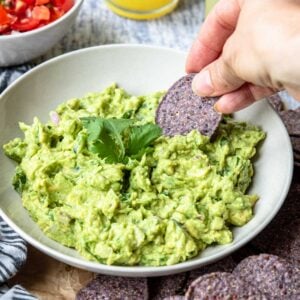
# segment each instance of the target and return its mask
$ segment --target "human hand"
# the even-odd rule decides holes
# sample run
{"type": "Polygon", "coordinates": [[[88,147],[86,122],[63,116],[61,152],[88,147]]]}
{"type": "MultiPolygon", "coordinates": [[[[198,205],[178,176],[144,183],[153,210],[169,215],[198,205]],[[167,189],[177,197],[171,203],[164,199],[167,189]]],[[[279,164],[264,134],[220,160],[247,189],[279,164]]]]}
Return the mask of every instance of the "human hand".
{"type": "Polygon", "coordinates": [[[266,96],[273,94],[278,91],[285,89],[296,99],[300,100],[300,0],[220,0],[206,19],[200,32],[189,53],[186,64],[186,72],[200,72],[193,81],[193,89],[199,96],[221,96],[216,105],[217,110],[224,113],[231,113],[239,110],[266,96]]]}

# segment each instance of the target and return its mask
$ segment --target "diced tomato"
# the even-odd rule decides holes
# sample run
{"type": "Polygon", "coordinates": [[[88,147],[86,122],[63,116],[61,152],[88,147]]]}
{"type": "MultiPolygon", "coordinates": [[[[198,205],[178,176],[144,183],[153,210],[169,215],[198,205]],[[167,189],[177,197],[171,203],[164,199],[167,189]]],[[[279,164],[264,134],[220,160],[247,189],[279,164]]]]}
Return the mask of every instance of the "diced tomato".
{"type": "Polygon", "coordinates": [[[64,2],[64,0],[52,0],[53,6],[56,7],[61,8],[63,6],[64,2]]]}
{"type": "Polygon", "coordinates": [[[0,6],[0,25],[4,25],[9,24],[10,20],[8,14],[5,9],[1,4],[0,6]]]}
{"type": "Polygon", "coordinates": [[[54,6],[60,8],[65,12],[66,12],[71,9],[71,8],[74,4],[74,1],[72,0],[52,0],[54,6]]]}
{"type": "Polygon", "coordinates": [[[16,14],[20,14],[25,13],[26,9],[28,8],[28,4],[24,1],[20,0],[16,0],[15,4],[14,11],[16,14]]]}
{"type": "Polygon", "coordinates": [[[35,4],[35,0],[24,0],[22,1],[27,2],[25,3],[29,6],[33,6],[35,4]]]}
{"type": "Polygon", "coordinates": [[[50,20],[50,12],[49,8],[43,5],[39,6],[35,6],[32,11],[32,18],[38,20],[42,20],[46,21],[50,20]]]}
{"type": "Polygon", "coordinates": [[[51,1],[49,0],[36,0],[35,3],[35,5],[42,5],[47,4],[51,1]]]}
{"type": "Polygon", "coordinates": [[[73,6],[74,4],[74,0],[66,0],[62,8],[64,11],[64,12],[68,12],[73,6]]]}
{"type": "Polygon", "coordinates": [[[18,31],[23,32],[31,30],[42,27],[58,19],[63,16],[66,12],[70,10],[73,5],[75,0],[0,0],[0,22],[0,34],[11,34],[12,31],[18,31]]]}
{"type": "Polygon", "coordinates": [[[10,31],[10,27],[7,23],[7,25],[0,25],[0,34],[2,34],[6,33],[10,31]]]}
{"type": "Polygon", "coordinates": [[[39,25],[39,20],[38,20],[31,18],[24,18],[20,20],[11,25],[12,30],[23,32],[31,30],[37,28],[39,25]]]}
{"type": "Polygon", "coordinates": [[[10,20],[9,24],[11,25],[11,24],[15,23],[18,19],[18,17],[14,15],[8,14],[8,16],[10,20]]]}
{"type": "Polygon", "coordinates": [[[56,7],[53,7],[50,11],[50,21],[52,22],[60,18],[64,13],[62,10],[56,7]]]}

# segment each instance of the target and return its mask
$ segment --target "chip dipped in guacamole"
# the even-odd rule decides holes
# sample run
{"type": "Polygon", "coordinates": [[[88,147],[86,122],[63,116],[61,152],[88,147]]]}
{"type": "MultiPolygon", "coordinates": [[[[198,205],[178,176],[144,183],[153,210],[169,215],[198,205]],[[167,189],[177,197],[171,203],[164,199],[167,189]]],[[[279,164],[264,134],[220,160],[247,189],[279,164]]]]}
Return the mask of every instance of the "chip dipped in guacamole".
{"type": "Polygon", "coordinates": [[[232,243],[233,238],[232,227],[245,225],[253,216],[253,208],[259,196],[246,193],[253,174],[252,159],[256,152],[256,145],[265,138],[265,133],[257,127],[225,117],[211,140],[194,129],[186,135],[163,136],[155,123],[155,112],[164,93],[160,92],[145,96],[133,96],[113,85],[98,93],[91,93],[80,99],[72,99],[60,105],[51,114],[51,120],[44,125],[36,117],[31,125],[19,123],[25,138],[17,138],[4,145],[6,155],[17,162],[17,166],[12,185],[21,195],[23,204],[33,219],[48,237],[66,246],[74,248],[87,259],[110,265],[134,265],[157,266],[170,265],[185,261],[197,255],[209,245],[232,243]]]}

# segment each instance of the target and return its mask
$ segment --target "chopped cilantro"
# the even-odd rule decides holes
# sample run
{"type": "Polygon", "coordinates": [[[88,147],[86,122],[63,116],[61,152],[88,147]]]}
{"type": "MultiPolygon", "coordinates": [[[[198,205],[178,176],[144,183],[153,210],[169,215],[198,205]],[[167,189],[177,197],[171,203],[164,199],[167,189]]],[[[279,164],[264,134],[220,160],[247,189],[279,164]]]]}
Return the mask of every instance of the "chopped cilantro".
{"type": "Polygon", "coordinates": [[[132,157],[136,159],[140,158],[146,151],[148,146],[149,146],[160,136],[162,132],[159,126],[149,123],[144,125],[134,126],[133,124],[133,120],[129,119],[107,119],[99,117],[89,117],[81,119],[84,127],[87,129],[88,136],[87,141],[89,151],[98,154],[101,158],[105,158],[108,163],[114,163],[123,162],[128,157],[132,157]]]}

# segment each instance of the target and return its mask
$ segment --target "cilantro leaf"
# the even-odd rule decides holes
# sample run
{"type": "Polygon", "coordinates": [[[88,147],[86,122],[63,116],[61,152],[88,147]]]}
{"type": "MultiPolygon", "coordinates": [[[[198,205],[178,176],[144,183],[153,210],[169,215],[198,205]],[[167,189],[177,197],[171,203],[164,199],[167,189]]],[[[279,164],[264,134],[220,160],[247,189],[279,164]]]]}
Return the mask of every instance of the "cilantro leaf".
{"type": "Polygon", "coordinates": [[[124,159],[125,153],[125,149],[121,134],[124,130],[129,127],[133,120],[119,119],[106,119],[98,117],[87,117],[81,119],[84,127],[87,129],[88,135],[87,141],[89,151],[98,154],[101,158],[105,158],[107,162],[112,163],[120,162],[124,159]]]}
{"type": "MultiPolygon", "coordinates": [[[[117,159],[114,159],[113,162],[120,162],[124,159],[125,155],[125,148],[123,140],[121,135],[124,130],[129,127],[132,122],[132,120],[124,119],[107,119],[105,120],[104,121],[104,125],[105,131],[109,134],[110,138],[114,140],[114,142],[111,146],[116,148],[118,153],[117,159]]],[[[108,140],[105,142],[105,146],[108,146],[109,141],[108,140]]],[[[101,153],[101,157],[105,156],[105,155],[102,151],[101,153]]],[[[100,136],[100,140],[104,141],[102,140],[100,136]]]]}
{"type": "Polygon", "coordinates": [[[82,117],[81,120],[85,128],[89,127],[90,129],[94,129],[89,133],[93,135],[97,133],[97,127],[102,126],[109,127],[110,132],[111,131],[118,132],[119,134],[127,128],[133,123],[133,120],[127,119],[119,119],[111,118],[107,119],[99,117],[82,117]]]}
{"type": "Polygon", "coordinates": [[[141,157],[142,154],[146,152],[146,147],[150,145],[155,139],[161,135],[161,131],[160,127],[154,124],[147,124],[139,126],[133,126],[133,119],[113,119],[115,118],[106,119],[99,117],[87,117],[85,118],[81,118],[83,126],[86,128],[88,134],[87,141],[88,150],[99,155],[101,158],[105,158],[108,163],[117,163],[126,161],[126,156],[131,156],[137,159],[141,157]]]}
{"type": "Polygon", "coordinates": [[[144,125],[132,127],[130,129],[130,134],[128,143],[127,148],[127,154],[130,156],[143,154],[145,150],[146,147],[148,146],[160,136],[161,136],[162,132],[161,128],[158,125],[149,123],[144,125]]]}
{"type": "Polygon", "coordinates": [[[97,120],[96,118],[92,117],[88,117],[86,118],[81,118],[83,125],[87,130],[88,132],[88,144],[92,144],[95,140],[97,140],[103,128],[103,121],[101,120],[97,120]]]}
{"type": "Polygon", "coordinates": [[[129,119],[116,119],[112,118],[110,119],[103,119],[106,126],[110,128],[111,131],[117,132],[120,134],[133,123],[133,120],[129,119]]]}
{"type": "Polygon", "coordinates": [[[89,150],[94,153],[98,154],[101,158],[105,158],[108,163],[115,163],[119,162],[123,159],[124,155],[124,149],[123,144],[120,148],[120,145],[113,136],[114,135],[110,134],[107,130],[102,130],[100,135],[98,139],[94,140],[89,146],[89,150]]]}

